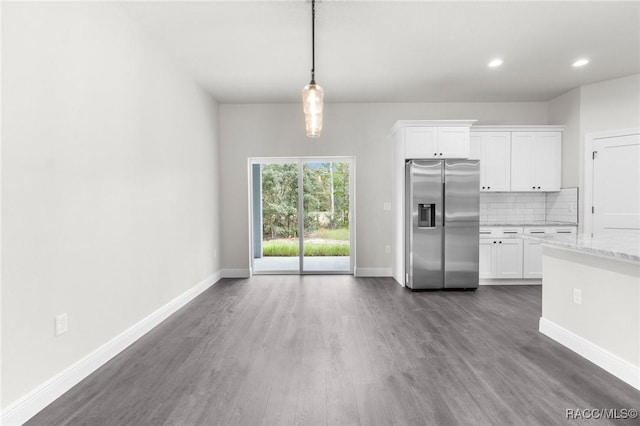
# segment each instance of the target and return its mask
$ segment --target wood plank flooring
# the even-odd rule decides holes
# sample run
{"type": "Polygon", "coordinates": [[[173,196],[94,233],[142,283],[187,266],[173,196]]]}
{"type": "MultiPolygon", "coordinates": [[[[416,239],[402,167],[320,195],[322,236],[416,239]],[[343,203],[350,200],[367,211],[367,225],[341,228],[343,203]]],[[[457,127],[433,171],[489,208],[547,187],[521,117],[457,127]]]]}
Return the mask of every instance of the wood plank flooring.
{"type": "Polygon", "coordinates": [[[365,279],[348,276],[257,276],[250,279],[222,280],[31,419],[27,425],[434,425],[483,425],[638,424],[638,420],[594,421],[566,421],[565,409],[616,408],[640,408],[640,393],[537,331],[541,308],[541,288],[537,286],[484,286],[474,292],[409,292],[388,279],[365,279]]]}

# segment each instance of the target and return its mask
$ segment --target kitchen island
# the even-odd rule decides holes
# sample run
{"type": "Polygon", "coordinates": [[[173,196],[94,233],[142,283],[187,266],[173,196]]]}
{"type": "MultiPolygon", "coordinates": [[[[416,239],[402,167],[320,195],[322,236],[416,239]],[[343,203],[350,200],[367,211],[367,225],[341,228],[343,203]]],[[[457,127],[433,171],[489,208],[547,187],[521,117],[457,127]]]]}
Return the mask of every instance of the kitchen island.
{"type": "Polygon", "coordinates": [[[540,332],[566,346],[636,388],[640,390],[640,233],[626,232],[622,233],[610,233],[594,236],[587,234],[565,235],[550,234],[540,236],[524,235],[524,239],[541,242],[543,249],[542,311],[539,327],[540,332]]]}

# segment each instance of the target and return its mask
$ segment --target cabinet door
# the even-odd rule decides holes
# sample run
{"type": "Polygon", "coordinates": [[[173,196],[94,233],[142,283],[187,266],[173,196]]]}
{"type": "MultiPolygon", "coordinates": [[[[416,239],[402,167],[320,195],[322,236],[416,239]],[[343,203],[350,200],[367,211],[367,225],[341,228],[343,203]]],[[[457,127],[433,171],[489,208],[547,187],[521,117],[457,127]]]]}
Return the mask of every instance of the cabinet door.
{"type": "MultiPolygon", "coordinates": [[[[470,140],[469,159],[481,160],[481,151],[482,133],[475,133],[471,132],[470,136],[470,140]]],[[[480,165],[482,173],[482,162],[480,165]]]]}
{"type": "Polygon", "coordinates": [[[535,136],[536,132],[513,132],[511,138],[511,191],[518,192],[537,191],[535,179],[536,161],[537,153],[535,149],[535,136]]]}
{"type": "Polygon", "coordinates": [[[482,171],[481,190],[493,192],[501,192],[510,191],[511,187],[511,134],[508,132],[493,132],[482,135],[480,166],[482,171]]]}
{"type": "Polygon", "coordinates": [[[404,139],[405,149],[405,159],[432,159],[437,156],[437,151],[436,137],[437,135],[435,127],[412,127],[405,129],[404,139]]]}
{"type": "Polygon", "coordinates": [[[503,278],[518,279],[522,278],[523,241],[519,238],[512,238],[510,239],[501,239],[496,245],[496,278],[503,278]]]}
{"type": "Polygon", "coordinates": [[[479,279],[486,279],[495,278],[495,261],[493,252],[495,244],[493,242],[498,240],[484,238],[480,238],[479,251],[479,279]]]}
{"type": "Polygon", "coordinates": [[[524,241],[523,254],[523,278],[542,278],[542,246],[540,242],[528,241],[524,241]]]}
{"type": "Polygon", "coordinates": [[[437,135],[438,157],[447,158],[461,158],[465,159],[469,157],[469,127],[437,127],[437,135]]]}
{"type": "Polygon", "coordinates": [[[536,135],[534,143],[536,150],[535,173],[536,189],[539,185],[541,191],[560,191],[561,187],[561,132],[541,132],[536,135]]]}

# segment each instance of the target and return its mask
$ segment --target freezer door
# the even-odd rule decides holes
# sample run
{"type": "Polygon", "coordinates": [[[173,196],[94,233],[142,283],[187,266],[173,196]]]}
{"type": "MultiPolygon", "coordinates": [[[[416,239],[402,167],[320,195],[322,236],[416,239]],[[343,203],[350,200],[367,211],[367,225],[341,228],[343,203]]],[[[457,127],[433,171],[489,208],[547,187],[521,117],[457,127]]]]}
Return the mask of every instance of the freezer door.
{"type": "Polygon", "coordinates": [[[443,161],[425,161],[413,160],[406,163],[406,186],[405,255],[406,285],[413,289],[438,289],[443,287],[442,250],[442,228],[443,218],[442,214],[443,190],[442,179],[443,161]]]}
{"type": "Polygon", "coordinates": [[[444,224],[444,288],[477,288],[479,279],[479,160],[446,160],[444,167],[444,203],[445,207],[444,224]]]}

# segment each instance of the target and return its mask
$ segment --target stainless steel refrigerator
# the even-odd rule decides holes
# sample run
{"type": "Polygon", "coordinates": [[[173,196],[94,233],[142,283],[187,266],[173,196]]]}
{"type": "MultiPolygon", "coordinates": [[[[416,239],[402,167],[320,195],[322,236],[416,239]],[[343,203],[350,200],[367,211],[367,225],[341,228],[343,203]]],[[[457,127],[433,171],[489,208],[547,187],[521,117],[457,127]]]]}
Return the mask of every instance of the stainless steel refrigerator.
{"type": "Polygon", "coordinates": [[[460,288],[473,289],[478,287],[479,239],[479,160],[408,160],[406,164],[405,253],[406,285],[413,290],[460,288]]]}

